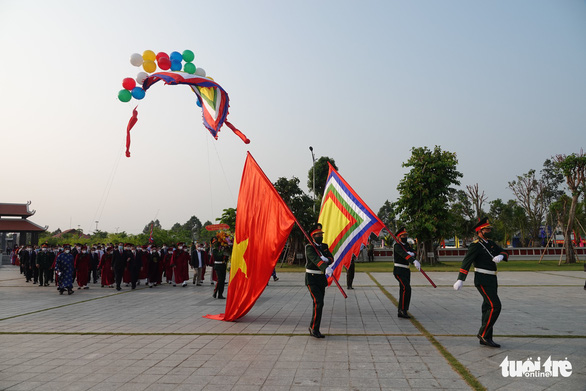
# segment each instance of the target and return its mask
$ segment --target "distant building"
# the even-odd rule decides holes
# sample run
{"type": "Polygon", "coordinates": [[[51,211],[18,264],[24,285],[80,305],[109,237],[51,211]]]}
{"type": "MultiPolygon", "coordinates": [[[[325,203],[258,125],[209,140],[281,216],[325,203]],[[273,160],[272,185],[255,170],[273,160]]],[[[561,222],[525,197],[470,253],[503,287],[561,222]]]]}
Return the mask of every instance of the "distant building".
{"type": "Polygon", "coordinates": [[[71,235],[76,238],[83,238],[87,239],[91,238],[91,236],[83,233],[81,230],[74,229],[70,229],[63,231],[52,236],[58,239],[67,235],[71,235]]]}
{"type": "Polygon", "coordinates": [[[0,203],[0,250],[4,253],[8,247],[14,248],[14,246],[27,244],[38,245],[39,234],[47,230],[47,226],[43,227],[28,220],[29,217],[34,215],[36,211],[30,211],[28,206],[32,203],[30,201],[25,204],[11,203],[0,203]],[[6,237],[9,234],[13,234],[11,238],[6,237]]]}

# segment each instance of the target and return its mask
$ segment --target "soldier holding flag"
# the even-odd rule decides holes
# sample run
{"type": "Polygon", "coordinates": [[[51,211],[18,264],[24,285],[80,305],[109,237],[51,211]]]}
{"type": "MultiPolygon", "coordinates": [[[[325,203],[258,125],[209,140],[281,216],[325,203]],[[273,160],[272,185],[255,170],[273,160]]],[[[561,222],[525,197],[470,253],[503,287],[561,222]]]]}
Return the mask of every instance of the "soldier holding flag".
{"type": "Polygon", "coordinates": [[[316,338],[324,338],[325,336],[320,333],[320,327],[322,314],[324,303],[325,290],[328,284],[327,278],[333,274],[333,270],[330,265],[334,260],[333,256],[329,250],[327,244],[323,243],[323,232],[321,229],[321,224],[318,224],[318,228],[310,233],[314,243],[306,245],[305,251],[306,255],[306,270],[305,281],[313,301],[313,309],[311,323],[309,329],[310,335],[316,338]]]}
{"type": "Polygon", "coordinates": [[[410,278],[411,272],[409,267],[409,263],[412,262],[417,269],[421,270],[421,265],[415,258],[414,250],[407,241],[408,237],[408,234],[405,227],[401,227],[395,235],[399,242],[396,242],[393,249],[394,263],[393,275],[400,285],[398,312],[398,317],[410,319],[410,317],[407,312],[409,308],[411,296],[411,291],[410,278]]]}

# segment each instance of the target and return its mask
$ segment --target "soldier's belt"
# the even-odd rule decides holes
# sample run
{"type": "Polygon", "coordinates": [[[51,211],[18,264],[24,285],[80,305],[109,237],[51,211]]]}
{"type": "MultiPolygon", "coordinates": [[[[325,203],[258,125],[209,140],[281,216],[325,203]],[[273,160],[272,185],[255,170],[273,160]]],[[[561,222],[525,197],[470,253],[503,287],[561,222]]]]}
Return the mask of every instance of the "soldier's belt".
{"type": "Polygon", "coordinates": [[[398,263],[395,262],[394,265],[396,267],[400,267],[409,269],[409,265],[406,265],[398,263]]]}
{"type": "Polygon", "coordinates": [[[313,274],[323,274],[325,273],[320,270],[318,270],[306,269],[306,273],[313,274]]]}
{"type": "Polygon", "coordinates": [[[477,273],[492,275],[496,275],[498,273],[495,271],[493,271],[485,269],[480,268],[476,268],[473,270],[477,273]]]}

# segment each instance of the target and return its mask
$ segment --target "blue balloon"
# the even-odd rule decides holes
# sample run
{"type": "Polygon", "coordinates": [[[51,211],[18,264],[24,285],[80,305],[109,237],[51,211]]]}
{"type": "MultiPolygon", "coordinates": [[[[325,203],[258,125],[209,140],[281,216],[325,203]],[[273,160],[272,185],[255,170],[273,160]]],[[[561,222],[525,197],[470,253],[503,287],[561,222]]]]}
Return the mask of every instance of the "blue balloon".
{"type": "Polygon", "coordinates": [[[140,100],[144,98],[145,96],[145,90],[140,87],[136,87],[131,90],[132,97],[133,97],[138,100],[140,100]]]}
{"type": "Polygon", "coordinates": [[[177,61],[181,62],[183,59],[182,54],[176,51],[175,51],[171,53],[169,57],[171,61],[177,61]]]}
{"type": "Polygon", "coordinates": [[[202,104],[200,100],[198,99],[196,102],[197,106],[201,108],[202,106],[202,104]]]}
{"type": "Polygon", "coordinates": [[[180,71],[182,68],[181,61],[172,60],[171,63],[171,70],[174,71],[180,71]]]}

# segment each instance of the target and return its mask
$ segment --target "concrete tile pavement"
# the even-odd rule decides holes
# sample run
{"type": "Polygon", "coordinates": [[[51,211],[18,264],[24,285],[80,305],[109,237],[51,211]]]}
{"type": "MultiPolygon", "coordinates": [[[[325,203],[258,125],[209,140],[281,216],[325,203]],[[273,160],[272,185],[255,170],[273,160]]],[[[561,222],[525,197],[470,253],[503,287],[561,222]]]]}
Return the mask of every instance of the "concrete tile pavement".
{"type": "MultiPolygon", "coordinates": [[[[471,389],[468,385],[412,321],[397,318],[396,309],[378,283],[393,296],[398,296],[398,286],[391,273],[358,273],[346,300],[332,287],[328,288],[321,332],[328,335],[323,341],[306,336],[311,308],[302,273],[279,273],[280,281],[271,282],[251,312],[237,322],[222,322],[206,319],[201,315],[222,313],[225,302],[213,299],[211,285],[181,287],[163,286],[118,292],[95,285],[68,296],[60,296],[54,288],[40,288],[26,284],[13,266],[0,267],[0,390],[134,390],[380,390],[471,389]]],[[[434,290],[421,274],[413,272],[413,298],[410,312],[423,327],[488,389],[557,389],[582,390],[586,382],[586,336],[583,327],[586,311],[584,304],[584,273],[562,272],[512,272],[498,274],[503,311],[495,329],[495,339],[504,346],[500,350],[480,346],[474,336],[479,328],[481,299],[470,280],[459,293],[450,289],[456,276],[451,273],[428,273],[439,287],[434,290]],[[499,365],[504,359],[525,360],[536,355],[558,360],[567,357],[573,367],[573,374],[567,378],[534,379],[503,377],[499,365]]]]}

